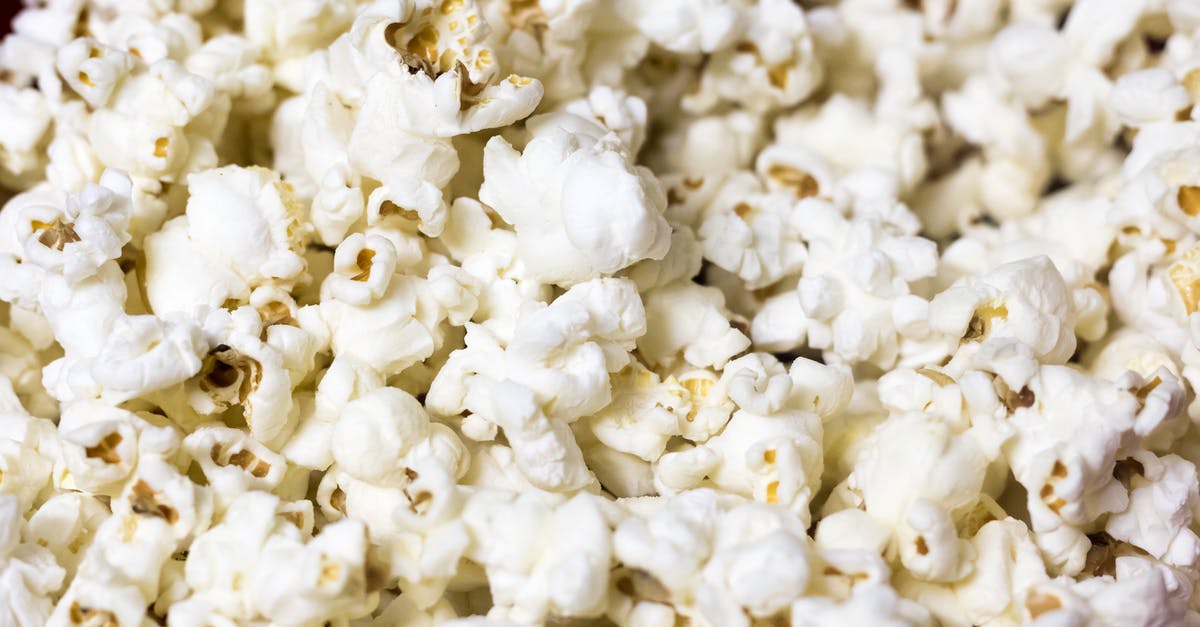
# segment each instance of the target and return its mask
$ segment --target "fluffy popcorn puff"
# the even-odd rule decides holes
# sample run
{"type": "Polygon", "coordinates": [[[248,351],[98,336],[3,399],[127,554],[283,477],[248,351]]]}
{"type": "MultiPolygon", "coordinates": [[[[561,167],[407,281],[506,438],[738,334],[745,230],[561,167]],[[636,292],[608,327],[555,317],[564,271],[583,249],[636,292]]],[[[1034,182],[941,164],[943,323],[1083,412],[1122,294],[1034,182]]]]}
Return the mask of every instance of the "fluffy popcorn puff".
{"type": "Polygon", "coordinates": [[[261,48],[267,58],[281,62],[300,58],[331,43],[352,21],[354,14],[354,4],[348,1],[328,2],[313,1],[300,3],[287,3],[276,0],[250,0],[244,6],[245,32],[246,38],[261,48]]]}
{"type": "Polygon", "coordinates": [[[32,89],[20,89],[7,84],[0,88],[0,107],[4,112],[5,123],[3,143],[5,155],[0,167],[0,178],[9,188],[20,189],[26,187],[25,182],[35,179],[34,173],[40,167],[44,167],[45,157],[40,149],[45,145],[48,130],[52,119],[43,95],[32,89]]]}
{"type": "Polygon", "coordinates": [[[1124,511],[1110,516],[1105,529],[1113,538],[1142,548],[1167,564],[1184,568],[1194,568],[1200,553],[1200,540],[1189,527],[1197,496],[1196,473],[1192,464],[1176,456],[1158,458],[1149,453],[1143,453],[1122,461],[1122,476],[1117,477],[1130,482],[1129,507],[1124,511]],[[1125,476],[1126,467],[1132,472],[1125,476]]]}
{"type": "Polygon", "coordinates": [[[647,332],[638,340],[638,349],[651,365],[678,363],[680,357],[690,366],[723,368],[729,359],[742,352],[751,345],[749,339],[731,324],[721,292],[715,288],[698,285],[689,281],[679,281],[644,293],[647,332]]]}
{"type": "Polygon", "coordinates": [[[250,290],[263,284],[292,285],[302,278],[306,265],[301,255],[307,234],[302,207],[297,202],[289,185],[268,169],[228,166],[191,175],[186,215],[173,219],[161,232],[146,238],[147,295],[154,312],[189,311],[196,305],[222,306],[227,300],[240,301],[248,300],[250,290]],[[195,271],[205,272],[204,279],[196,280],[195,271]],[[179,280],[180,276],[195,277],[190,280],[179,280]]]}
{"type": "Polygon", "coordinates": [[[22,405],[7,377],[0,376],[0,422],[3,426],[4,438],[0,442],[0,476],[0,493],[14,497],[24,509],[28,509],[37,500],[51,479],[53,468],[58,459],[58,449],[57,432],[49,427],[48,421],[30,415],[22,405]]]}
{"type": "Polygon", "coordinates": [[[21,517],[21,507],[18,498],[4,493],[0,498],[0,515],[3,519],[5,532],[0,538],[0,578],[4,583],[4,609],[0,615],[5,624],[16,625],[46,624],[53,607],[52,596],[63,583],[65,572],[55,561],[53,554],[46,548],[34,543],[24,543],[21,539],[24,522],[21,517]]]}
{"type": "Polygon", "coordinates": [[[679,53],[698,52],[711,52],[729,46],[744,28],[743,21],[736,4],[719,0],[705,1],[676,0],[649,5],[630,1],[618,3],[617,12],[630,22],[655,43],[670,51],[679,53]]]}
{"type": "Polygon", "coordinates": [[[188,585],[195,591],[194,596],[172,608],[170,618],[189,622],[205,616],[221,617],[228,621],[245,620],[258,616],[288,624],[311,624],[339,616],[360,616],[370,611],[377,601],[377,595],[367,592],[366,538],[360,523],[349,521],[330,524],[318,537],[311,537],[311,528],[304,528],[275,496],[259,492],[249,492],[231,503],[221,523],[196,538],[186,558],[185,569],[188,585]],[[233,553],[241,558],[233,562],[225,557],[233,553]]]}
{"type": "Polygon", "coordinates": [[[988,461],[974,440],[920,414],[911,413],[893,416],[877,427],[861,453],[847,484],[860,495],[867,514],[895,529],[894,545],[905,568],[919,579],[935,581],[955,581],[969,572],[970,551],[958,537],[954,523],[976,505],[982,491],[988,461]],[[895,472],[894,468],[907,468],[904,474],[895,472]]]}
{"type": "Polygon", "coordinates": [[[607,600],[609,570],[612,554],[609,525],[597,497],[585,493],[549,506],[532,496],[484,492],[469,500],[462,514],[473,539],[466,555],[484,567],[489,576],[494,605],[488,616],[528,624],[542,621],[549,614],[570,617],[595,617],[602,614],[607,600]]]}
{"type": "Polygon", "coordinates": [[[958,345],[948,347],[953,354],[951,365],[972,363],[1001,375],[1010,388],[1019,389],[1033,375],[1038,363],[1064,364],[1075,351],[1077,340],[1074,333],[1075,302],[1058,270],[1048,258],[1040,256],[1003,264],[970,284],[956,285],[938,294],[930,303],[930,327],[948,340],[959,338],[958,345]]]}
{"type": "Polygon", "coordinates": [[[647,169],[631,164],[631,156],[615,134],[599,136],[566,130],[561,127],[542,128],[520,152],[501,136],[490,139],[484,153],[484,180],[479,199],[493,208],[517,233],[518,255],[530,276],[540,281],[568,286],[605,274],[611,274],[642,259],[662,259],[670,244],[671,229],[662,215],[666,207],[665,193],[647,169]]]}
{"type": "Polygon", "coordinates": [[[822,77],[822,70],[813,53],[814,44],[803,10],[794,4],[780,0],[767,0],[743,9],[744,30],[737,37],[735,45],[724,47],[714,54],[702,73],[697,93],[689,95],[684,102],[685,108],[694,111],[704,111],[714,108],[721,102],[732,102],[751,110],[759,111],[794,105],[800,102],[818,86],[822,77]]]}
{"type": "Polygon", "coordinates": [[[826,373],[808,372],[801,361],[794,378],[775,358],[756,353],[735,360],[726,366],[719,384],[737,408],[724,424],[716,423],[709,433],[696,434],[694,429],[685,429],[684,434],[695,439],[699,446],[670,453],[661,459],[657,469],[661,481],[675,489],[695,486],[705,477],[722,490],[757,500],[786,505],[807,523],[809,502],[818,488],[822,461],[820,418],[806,402],[808,382],[800,383],[796,380],[806,376],[820,377],[826,373]],[[679,484],[687,476],[689,483],[679,484]]]}
{"type": "MultiPolygon", "coordinates": [[[[1048,562],[1073,575],[1083,567],[1089,544],[1082,527],[1103,513],[1129,511],[1116,517],[1120,522],[1136,516],[1130,493],[1116,477],[1128,476],[1127,481],[1147,469],[1136,457],[1123,459],[1119,453],[1137,445],[1138,440],[1178,414],[1182,404],[1180,383],[1161,369],[1152,380],[1143,383],[1135,379],[1133,389],[1123,389],[1109,382],[1089,378],[1063,366],[1043,366],[1027,387],[1035,404],[1016,408],[1011,418],[1017,436],[1005,445],[1005,454],[1018,481],[1027,489],[1032,528],[1048,562]],[[1071,424],[1083,420],[1092,425],[1085,434],[1071,424]]],[[[1162,477],[1164,463],[1152,457],[1151,476],[1162,477]]],[[[1195,558],[1183,557],[1188,563],[1195,558]]]]}
{"type": "Polygon", "coordinates": [[[381,115],[384,108],[399,114],[399,119],[387,122],[416,135],[446,137],[507,125],[530,114],[542,97],[542,86],[538,80],[512,74],[500,77],[495,53],[484,41],[488,27],[475,0],[447,0],[432,12],[417,8],[414,2],[409,20],[388,25],[384,32],[385,40],[395,49],[400,61],[399,80],[379,74],[369,81],[362,115],[381,115]]]}
{"type": "Polygon", "coordinates": [[[721,268],[734,273],[751,288],[763,288],[799,271],[807,255],[796,224],[795,198],[790,194],[762,193],[761,184],[754,176],[733,177],[723,185],[706,209],[697,233],[706,258],[721,268]]]}
{"type": "Polygon", "coordinates": [[[802,523],[787,511],[760,504],[748,504],[735,497],[722,498],[710,490],[695,490],[656,500],[648,514],[626,518],[613,533],[613,552],[624,564],[645,574],[648,581],[639,582],[636,578],[627,586],[618,585],[618,591],[635,598],[658,588],[657,597],[677,605],[677,612],[715,624],[750,625],[750,617],[767,618],[787,610],[790,599],[803,594],[810,584],[810,563],[816,561],[809,548],[802,523]]]}
{"type": "Polygon", "coordinates": [[[526,311],[512,339],[503,347],[496,336],[479,326],[469,327],[465,348],[454,352],[433,382],[427,398],[430,408],[442,416],[453,416],[465,411],[477,417],[463,421],[464,433],[475,439],[492,439],[497,427],[502,428],[522,472],[534,485],[553,490],[575,490],[592,481],[568,424],[601,409],[611,401],[610,373],[620,371],[631,359],[628,352],[645,330],[645,311],[632,283],[623,279],[596,279],[576,285],[550,304],[526,311]]]}
{"type": "Polygon", "coordinates": [[[889,177],[863,173],[856,180],[846,182],[854,213],[848,218],[832,204],[816,198],[802,199],[795,209],[796,223],[810,250],[794,291],[785,291],[768,298],[752,323],[751,336],[758,345],[775,350],[790,350],[807,338],[808,344],[849,363],[868,362],[887,368],[895,363],[905,342],[924,340],[928,334],[929,300],[913,293],[915,285],[936,272],[938,262],[935,244],[916,235],[916,218],[902,205],[895,203],[895,182],[889,177]],[[779,331],[781,319],[796,319],[791,329],[779,331]]]}
{"type": "Polygon", "coordinates": [[[469,287],[459,281],[470,282],[447,267],[431,269],[427,278],[397,272],[397,256],[394,244],[385,236],[356,234],[344,240],[335,253],[334,270],[326,278],[321,287],[320,315],[329,330],[331,344],[335,353],[352,357],[386,375],[395,374],[429,357],[441,346],[445,336],[442,322],[451,317],[460,322],[470,316],[475,301],[469,287]]]}

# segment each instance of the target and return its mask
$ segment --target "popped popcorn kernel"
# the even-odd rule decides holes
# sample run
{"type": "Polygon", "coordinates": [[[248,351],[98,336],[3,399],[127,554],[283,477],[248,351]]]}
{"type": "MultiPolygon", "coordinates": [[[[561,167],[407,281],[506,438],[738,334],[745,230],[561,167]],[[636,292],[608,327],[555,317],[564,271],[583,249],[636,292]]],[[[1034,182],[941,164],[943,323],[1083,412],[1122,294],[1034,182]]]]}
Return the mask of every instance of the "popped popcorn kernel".
{"type": "Polygon", "coordinates": [[[100,459],[106,463],[115,464],[121,462],[121,457],[115,449],[117,445],[121,443],[123,438],[119,432],[113,432],[104,437],[96,445],[84,448],[87,457],[100,459]]]}
{"type": "Polygon", "coordinates": [[[82,606],[77,602],[73,602],[70,607],[70,611],[69,616],[72,624],[80,625],[90,627],[119,627],[119,623],[116,616],[105,610],[96,609],[82,606]]]}
{"type": "Polygon", "coordinates": [[[774,179],[782,185],[791,189],[796,197],[800,199],[818,195],[820,191],[819,182],[810,174],[782,164],[774,164],[769,167],[767,173],[770,178],[774,179]]]}
{"type": "Polygon", "coordinates": [[[1052,594],[1039,592],[1030,596],[1025,603],[1031,617],[1036,618],[1043,614],[1057,610],[1063,607],[1061,600],[1056,596],[1052,594]]]}
{"type": "Polygon", "coordinates": [[[994,321],[1007,319],[1009,309],[1002,303],[988,304],[976,309],[969,322],[966,332],[961,339],[966,342],[975,342],[980,341],[987,336],[994,321]]]}
{"type": "Polygon", "coordinates": [[[1193,248],[1184,252],[1178,261],[1171,265],[1169,271],[1170,280],[1183,304],[1187,314],[1195,313],[1200,306],[1200,262],[1200,248],[1193,248]]]}
{"type": "Polygon", "coordinates": [[[163,502],[161,495],[143,480],[139,479],[132,485],[131,500],[131,510],[137,514],[161,518],[169,524],[174,524],[179,518],[177,511],[169,505],[163,502]]]}
{"type": "Polygon", "coordinates": [[[66,245],[81,241],[80,237],[74,229],[74,224],[55,219],[53,222],[47,223],[36,220],[31,221],[31,229],[38,234],[37,241],[44,246],[59,251],[63,251],[66,245]]]}
{"type": "Polygon", "coordinates": [[[214,400],[227,405],[246,402],[250,395],[260,383],[262,375],[262,367],[260,363],[226,345],[218,345],[205,357],[199,377],[198,385],[201,390],[213,396],[214,400]]]}

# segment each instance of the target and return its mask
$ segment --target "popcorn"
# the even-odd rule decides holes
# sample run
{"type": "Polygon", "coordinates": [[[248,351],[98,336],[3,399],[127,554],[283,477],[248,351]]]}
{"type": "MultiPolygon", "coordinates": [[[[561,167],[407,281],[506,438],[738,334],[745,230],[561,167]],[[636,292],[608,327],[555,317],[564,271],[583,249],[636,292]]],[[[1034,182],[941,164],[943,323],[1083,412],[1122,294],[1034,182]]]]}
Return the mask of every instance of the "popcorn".
{"type": "Polygon", "coordinates": [[[714,288],[700,286],[690,282],[677,282],[646,293],[645,302],[647,321],[647,332],[639,341],[638,348],[652,365],[676,363],[680,357],[693,367],[723,367],[729,359],[748,348],[750,340],[730,324],[725,313],[723,294],[714,288]]]}
{"type": "Polygon", "coordinates": [[[954,580],[963,574],[954,556],[960,553],[952,521],[968,512],[975,504],[983,487],[987,461],[979,447],[968,437],[954,433],[945,425],[913,413],[892,416],[876,428],[861,453],[848,480],[849,486],[860,494],[868,514],[896,530],[902,562],[918,577],[954,580]],[[894,468],[908,468],[904,474],[895,473],[894,468]],[[937,567],[932,566],[935,560],[944,560],[937,567]]]}
{"type": "Polygon", "coordinates": [[[219,499],[217,506],[221,509],[240,494],[256,490],[271,491],[283,480],[287,465],[283,458],[240,431],[214,425],[198,428],[183,439],[183,448],[198,465],[219,499]]]}
{"type": "Polygon", "coordinates": [[[296,623],[320,621],[333,616],[369,613],[378,598],[366,592],[365,539],[361,524],[348,521],[330,524],[319,537],[313,538],[294,524],[275,496],[251,491],[234,501],[225,515],[222,523],[196,538],[187,556],[185,566],[188,585],[198,592],[191,607],[182,604],[171,609],[171,616],[204,610],[212,611],[231,620],[261,615],[274,620],[296,623]],[[231,550],[244,557],[240,564],[221,558],[231,550]]]}
{"type": "Polygon", "coordinates": [[[714,55],[702,74],[698,93],[687,98],[683,106],[694,111],[707,111],[723,101],[731,101],[752,110],[765,110],[799,103],[820,84],[822,72],[813,55],[813,44],[802,9],[790,3],[772,0],[745,9],[745,29],[736,44],[722,49],[714,55]]]}
{"type": "MultiPolygon", "coordinates": [[[[991,350],[1000,350],[1001,344],[1016,344],[1027,348],[1037,361],[1063,364],[1075,350],[1076,340],[1073,330],[1073,303],[1057,270],[1047,257],[1037,257],[1005,264],[994,269],[977,288],[955,287],[942,292],[930,302],[931,328],[961,338],[955,359],[963,359],[977,347],[979,360],[991,350]]],[[[1025,383],[1021,378],[1031,376],[1026,364],[1020,375],[1005,376],[1010,387],[1025,383]]]]}
{"type": "Polygon", "coordinates": [[[333,435],[333,454],[340,468],[359,479],[372,482],[382,482],[391,474],[402,472],[401,468],[388,465],[399,461],[417,444],[428,437],[429,421],[424,411],[412,397],[396,389],[384,387],[346,404],[342,418],[337,421],[333,435]],[[369,447],[365,453],[362,447],[369,447]]]}
{"type": "Polygon", "coordinates": [[[918,605],[898,597],[887,587],[876,584],[863,584],[854,587],[854,591],[849,601],[842,603],[830,602],[828,598],[818,597],[802,599],[793,603],[791,613],[793,624],[809,626],[832,625],[851,623],[866,623],[884,625],[921,625],[930,623],[928,612],[918,605]]]}
{"type": "Polygon", "coordinates": [[[381,238],[348,238],[340,247],[335,259],[335,271],[327,276],[322,286],[321,318],[330,330],[330,339],[334,352],[349,356],[387,375],[395,374],[431,356],[443,341],[442,322],[451,314],[446,305],[439,301],[429,280],[418,276],[395,273],[395,248],[391,241],[381,238]]]}
{"type": "Polygon", "coordinates": [[[730,45],[743,26],[736,4],[717,1],[699,2],[676,1],[653,6],[632,2],[619,3],[617,10],[655,43],[670,51],[678,53],[699,52],[712,52],[730,45]]]}
{"type": "MultiPolygon", "coordinates": [[[[874,204],[892,196],[894,192],[889,190],[879,199],[868,197],[855,201],[855,211],[866,215],[848,221],[830,204],[814,199],[804,199],[796,206],[803,232],[807,237],[811,262],[806,262],[794,292],[779,294],[771,307],[764,307],[761,316],[787,315],[779,313],[781,307],[795,308],[796,303],[786,304],[785,298],[797,298],[802,322],[794,338],[801,340],[806,332],[809,343],[850,362],[865,361],[888,367],[897,358],[903,339],[921,340],[926,331],[922,324],[930,305],[923,297],[912,293],[912,285],[936,272],[938,262],[935,248],[930,241],[917,237],[911,226],[912,217],[903,206],[876,208],[874,204]]],[[[775,348],[791,349],[796,341],[784,342],[760,332],[767,320],[751,326],[754,339],[775,348]]],[[[861,179],[863,186],[888,185],[888,181],[861,179]]]]}
{"type": "Polygon", "coordinates": [[[971,541],[977,555],[974,572],[963,581],[954,586],[955,593],[969,620],[980,622],[999,619],[1024,620],[1027,605],[1032,604],[1034,608],[1041,607],[1038,598],[1030,594],[1031,588],[1049,579],[1037,547],[1030,538],[1028,529],[1019,521],[1010,518],[1003,520],[994,520],[982,526],[971,541]]]}
{"type": "Polygon", "coordinates": [[[800,270],[807,256],[796,225],[793,221],[795,198],[790,194],[759,194],[760,182],[753,177],[740,177],[729,180],[716,194],[697,233],[706,257],[725,270],[735,273],[751,288],[764,287],[800,270]]]}
{"type": "Polygon", "coordinates": [[[1104,512],[1120,512],[1129,506],[1127,490],[1113,476],[1119,450],[1145,432],[1147,425],[1139,429],[1136,423],[1169,418],[1179,409],[1178,384],[1159,375],[1158,383],[1125,390],[1103,381],[1088,379],[1065,367],[1045,366],[1029,384],[1037,407],[1017,408],[1011,419],[1018,436],[1009,443],[1006,455],[1019,482],[1029,490],[1028,502],[1033,529],[1051,564],[1059,565],[1067,572],[1078,572],[1086,556],[1087,540],[1078,526],[1104,512]],[[1062,420],[1077,420],[1090,415],[1089,423],[1097,427],[1089,438],[1082,438],[1062,420]],[[1069,416],[1061,413],[1065,401],[1074,406],[1069,416]],[[1060,427],[1069,429],[1058,434],[1060,427]]]}
{"type": "Polygon", "coordinates": [[[299,58],[330,43],[345,28],[351,23],[353,16],[353,3],[343,1],[331,3],[325,2],[285,3],[274,0],[252,0],[243,7],[247,38],[262,49],[270,59],[282,61],[299,58]]]}
{"type": "Polygon", "coordinates": [[[20,538],[23,525],[18,498],[8,495],[0,495],[0,514],[4,519],[6,531],[0,544],[0,577],[4,582],[5,611],[0,615],[7,623],[17,625],[44,623],[48,620],[52,607],[52,596],[63,583],[65,571],[55,563],[53,555],[45,547],[31,543],[22,543],[20,538]]]}
{"type": "Polygon", "coordinates": [[[296,278],[304,268],[297,249],[303,245],[304,230],[300,222],[301,210],[296,204],[287,185],[266,169],[226,168],[195,174],[189,181],[190,195],[187,212],[189,237],[204,249],[204,253],[222,257],[234,273],[251,285],[264,279],[287,280],[296,278]],[[237,228],[231,231],[226,227],[237,223],[237,228]]]}
{"type": "Polygon", "coordinates": [[[467,411],[501,427],[517,455],[517,461],[528,480],[545,488],[576,489],[591,480],[567,424],[606,406],[611,399],[609,373],[619,371],[629,362],[628,350],[645,330],[645,313],[632,283],[622,279],[597,279],[574,286],[552,304],[528,312],[507,347],[500,347],[495,336],[482,327],[472,326],[468,331],[466,348],[453,354],[431,385],[429,406],[444,417],[467,411]]]}
{"type": "Polygon", "coordinates": [[[777,0],[329,0],[53,0],[26,3],[0,46],[0,521],[0,623],[18,625],[528,625],[569,622],[627,625],[1172,625],[1196,622],[1200,330],[1199,123],[1200,15],[1185,2],[777,0]]]}
{"type": "Polygon", "coordinates": [[[485,567],[491,582],[491,592],[497,617],[507,617],[524,623],[541,621],[548,613],[578,617],[595,616],[602,612],[606,600],[607,582],[611,550],[608,539],[609,529],[593,496],[581,494],[551,509],[528,497],[513,499],[497,495],[472,499],[464,508],[463,514],[474,541],[467,555],[485,567]]]}
{"type": "Polygon", "coordinates": [[[489,205],[517,231],[518,254],[533,278],[543,282],[570,285],[615,272],[641,259],[662,259],[670,243],[670,228],[661,215],[666,205],[664,194],[645,169],[633,166],[616,136],[594,138],[556,128],[537,134],[520,153],[501,137],[491,139],[485,151],[485,176],[479,199],[489,205]],[[621,209],[615,216],[605,207],[621,209]]]}
{"type": "Polygon", "coordinates": [[[26,186],[21,183],[36,179],[35,171],[44,165],[44,158],[39,155],[39,148],[43,146],[51,121],[51,115],[43,96],[33,89],[18,89],[8,84],[0,89],[0,107],[5,113],[6,124],[3,129],[5,156],[0,168],[0,177],[7,186],[20,189],[26,186]]]}
{"type": "Polygon", "coordinates": [[[1190,504],[1194,501],[1195,473],[1191,464],[1175,456],[1157,458],[1147,452],[1120,462],[1114,473],[1122,473],[1117,479],[1131,482],[1129,506],[1125,511],[1110,516],[1105,529],[1114,538],[1141,547],[1164,563],[1185,568],[1192,568],[1200,554],[1197,538],[1184,521],[1190,520],[1193,509],[1190,504]],[[1146,515],[1151,510],[1155,512],[1150,516],[1146,515]]]}

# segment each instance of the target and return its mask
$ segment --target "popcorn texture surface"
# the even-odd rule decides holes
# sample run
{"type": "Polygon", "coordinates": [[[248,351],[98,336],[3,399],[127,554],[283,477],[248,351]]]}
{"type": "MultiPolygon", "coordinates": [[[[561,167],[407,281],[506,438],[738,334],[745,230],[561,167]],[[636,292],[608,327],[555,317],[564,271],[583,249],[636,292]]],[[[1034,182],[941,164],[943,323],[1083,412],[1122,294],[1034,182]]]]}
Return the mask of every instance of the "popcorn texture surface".
{"type": "Polygon", "coordinates": [[[913,626],[1172,627],[1200,622],[1200,99],[1200,8],[1182,0],[26,0],[0,43],[0,627],[319,627],[613,625],[624,627],[913,626]]]}

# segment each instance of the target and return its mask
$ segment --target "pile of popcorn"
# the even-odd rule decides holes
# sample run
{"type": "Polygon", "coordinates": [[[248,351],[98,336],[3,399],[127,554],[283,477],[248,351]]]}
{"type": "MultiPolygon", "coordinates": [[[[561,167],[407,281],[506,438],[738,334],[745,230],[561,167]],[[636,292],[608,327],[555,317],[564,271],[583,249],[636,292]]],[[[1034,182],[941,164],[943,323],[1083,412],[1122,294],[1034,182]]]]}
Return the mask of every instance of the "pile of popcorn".
{"type": "Polygon", "coordinates": [[[1200,187],[1200,4],[1186,0],[28,0],[0,49],[0,589],[0,627],[621,625],[634,627],[915,625],[1200,626],[1200,187]]]}

